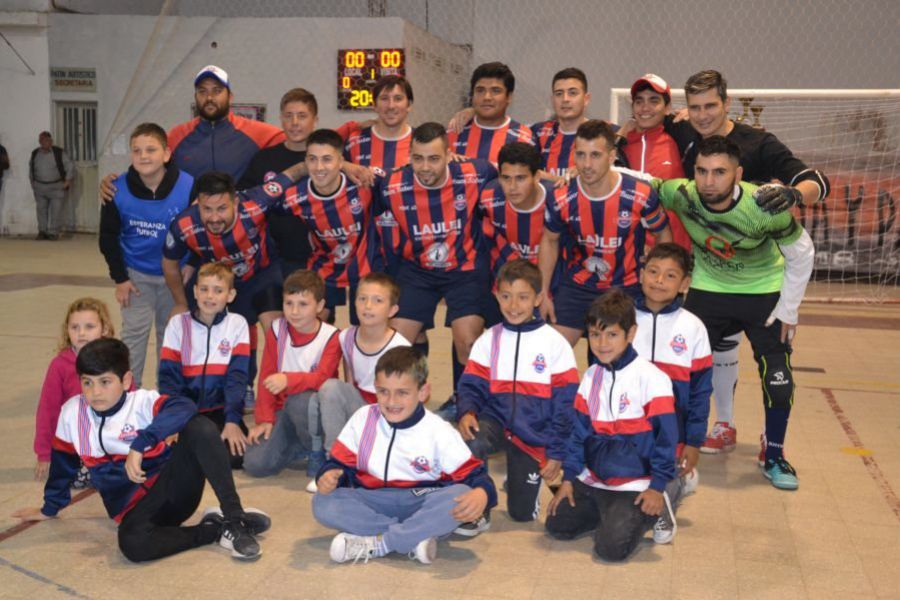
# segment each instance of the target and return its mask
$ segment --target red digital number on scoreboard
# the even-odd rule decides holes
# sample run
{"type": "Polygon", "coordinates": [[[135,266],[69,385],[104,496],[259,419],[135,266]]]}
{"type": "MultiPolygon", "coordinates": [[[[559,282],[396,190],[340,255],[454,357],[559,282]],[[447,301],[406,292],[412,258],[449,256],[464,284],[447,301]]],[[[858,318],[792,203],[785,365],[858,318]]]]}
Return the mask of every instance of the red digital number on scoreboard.
{"type": "Polygon", "coordinates": [[[338,110],[371,110],[374,103],[372,91],[378,79],[387,75],[405,76],[405,53],[403,49],[391,48],[387,49],[344,49],[338,51],[338,110]]]}

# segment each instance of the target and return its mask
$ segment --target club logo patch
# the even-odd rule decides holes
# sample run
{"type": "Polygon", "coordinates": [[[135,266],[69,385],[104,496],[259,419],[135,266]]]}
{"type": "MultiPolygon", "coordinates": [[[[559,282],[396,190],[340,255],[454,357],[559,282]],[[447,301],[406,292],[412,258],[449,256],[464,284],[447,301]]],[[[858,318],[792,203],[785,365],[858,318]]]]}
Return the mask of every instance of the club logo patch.
{"type": "Polygon", "coordinates": [[[533,363],[532,363],[536,373],[541,374],[545,371],[546,367],[546,363],[545,358],[543,354],[538,354],[535,359],[533,363]]]}
{"type": "Polygon", "coordinates": [[[276,181],[271,181],[263,185],[264,192],[269,196],[274,198],[281,195],[283,191],[281,184],[276,181]]]}
{"type": "Polygon", "coordinates": [[[176,242],[174,237],[172,233],[168,232],[166,236],[165,244],[167,248],[171,249],[174,248],[176,242]]]}
{"type": "Polygon", "coordinates": [[[222,357],[226,357],[230,354],[232,349],[231,345],[229,341],[223,339],[218,346],[218,351],[222,357]]]}
{"type": "Polygon", "coordinates": [[[454,201],[454,208],[459,211],[466,210],[467,204],[466,197],[461,194],[457,195],[454,201]]]}
{"type": "Polygon", "coordinates": [[[686,341],[681,334],[676,334],[670,342],[670,346],[676,355],[680,355],[684,353],[688,348],[686,341]]]}
{"type": "Polygon", "coordinates": [[[631,403],[630,399],[627,397],[627,393],[623,393],[619,398],[618,406],[619,414],[623,413],[627,410],[631,403]]]}
{"type": "Polygon", "coordinates": [[[620,228],[630,228],[632,223],[633,219],[631,212],[627,210],[623,210],[619,212],[618,217],[617,223],[620,228]]]}
{"type": "Polygon", "coordinates": [[[268,182],[276,178],[277,177],[277,173],[273,171],[269,171],[264,175],[263,180],[264,182],[268,182]]]}
{"type": "Polygon", "coordinates": [[[350,200],[350,205],[349,209],[352,214],[357,215],[361,213],[364,209],[363,205],[359,201],[356,197],[350,200]]]}
{"type": "Polygon", "coordinates": [[[419,456],[414,459],[409,465],[419,474],[426,473],[431,473],[432,467],[427,458],[423,456],[419,456]]]}
{"type": "Polygon", "coordinates": [[[131,442],[135,440],[138,434],[138,433],[134,425],[129,424],[125,424],[118,436],[118,439],[125,442],[131,442]]]}

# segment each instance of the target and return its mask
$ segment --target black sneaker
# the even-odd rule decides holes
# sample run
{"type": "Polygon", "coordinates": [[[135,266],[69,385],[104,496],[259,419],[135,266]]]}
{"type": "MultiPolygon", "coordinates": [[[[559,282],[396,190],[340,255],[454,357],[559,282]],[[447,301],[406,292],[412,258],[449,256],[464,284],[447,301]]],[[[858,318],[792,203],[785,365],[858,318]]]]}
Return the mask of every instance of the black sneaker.
{"type": "MultiPolygon", "coordinates": [[[[249,507],[244,509],[243,515],[239,518],[252,536],[259,535],[267,531],[271,526],[271,519],[267,514],[256,508],[249,507]]],[[[225,518],[223,513],[220,508],[216,506],[207,508],[204,512],[200,522],[201,525],[207,522],[215,522],[221,527],[225,522],[225,518]]]]}
{"type": "Polygon", "coordinates": [[[455,534],[466,537],[473,537],[477,536],[483,532],[489,530],[490,526],[490,514],[487,510],[483,515],[474,521],[473,521],[459,525],[453,532],[455,534]]]}
{"type": "Polygon", "coordinates": [[[254,538],[249,529],[240,518],[233,520],[226,520],[223,524],[221,535],[219,539],[219,545],[224,548],[231,551],[232,557],[241,560],[257,560],[262,554],[261,549],[258,543],[254,538]]]}

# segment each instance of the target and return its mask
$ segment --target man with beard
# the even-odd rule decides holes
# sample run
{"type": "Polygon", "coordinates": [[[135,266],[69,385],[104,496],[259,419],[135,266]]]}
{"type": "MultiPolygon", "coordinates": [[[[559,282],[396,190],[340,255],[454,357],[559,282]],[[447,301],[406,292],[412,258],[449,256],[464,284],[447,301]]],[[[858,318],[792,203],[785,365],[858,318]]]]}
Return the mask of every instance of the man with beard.
{"type": "Polygon", "coordinates": [[[789,212],[770,214],[757,205],[757,186],[741,181],[743,171],[739,146],[730,139],[715,134],[698,142],[693,180],[675,179],[660,184],[659,198],[665,208],[677,213],[692,240],[695,266],[685,308],[699,317],[707,328],[712,348],[728,333],[741,329],[750,340],[761,378],[765,413],[766,446],[760,461],[764,476],[777,488],[792,490],[798,487],[797,474],[782,453],[794,389],[790,360],[791,344],[796,328],[799,308],[813,267],[814,251],[812,240],[789,212]]]}

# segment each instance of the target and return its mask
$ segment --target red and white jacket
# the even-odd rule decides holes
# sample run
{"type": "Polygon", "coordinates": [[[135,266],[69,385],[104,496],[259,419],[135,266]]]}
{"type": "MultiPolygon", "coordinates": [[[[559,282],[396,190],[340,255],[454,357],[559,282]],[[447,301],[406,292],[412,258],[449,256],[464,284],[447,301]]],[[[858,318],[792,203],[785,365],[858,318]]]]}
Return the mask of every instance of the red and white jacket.
{"type": "Polygon", "coordinates": [[[338,336],[339,330],[330,324],[320,321],[318,330],[308,334],[300,333],[282,317],[275,320],[266,334],[265,343],[259,374],[259,381],[255,411],[255,422],[260,423],[265,422],[274,423],[276,419],[276,412],[282,409],[287,396],[310,390],[318,390],[327,379],[337,377],[341,354],[338,336]],[[268,391],[263,384],[266,378],[275,373],[286,374],[288,382],[285,390],[276,395],[268,391]]]}
{"type": "Polygon", "coordinates": [[[372,404],[376,403],[376,397],[374,384],[375,374],[375,369],[378,359],[387,351],[396,347],[411,346],[410,342],[397,331],[381,349],[369,355],[360,349],[356,340],[358,326],[353,326],[341,331],[339,336],[345,367],[349,371],[348,379],[356,388],[367,403],[372,404]]]}

